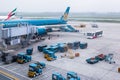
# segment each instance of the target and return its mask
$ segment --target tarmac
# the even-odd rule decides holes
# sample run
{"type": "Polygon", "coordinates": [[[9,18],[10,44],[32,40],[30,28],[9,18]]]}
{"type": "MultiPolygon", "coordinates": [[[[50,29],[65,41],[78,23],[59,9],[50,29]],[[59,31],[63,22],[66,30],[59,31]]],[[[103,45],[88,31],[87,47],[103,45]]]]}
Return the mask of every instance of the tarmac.
{"type": "MultiPolygon", "coordinates": [[[[57,72],[61,73],[65,78],[68,71],[72,71],[77,72],[81,79],[82,80],[120,80],[120,73],[118,73],[118,69],[120,66],[120,44],[120,36],[119,38],[120,30],[120,24],[118,23],[96,23],[99,27],[99,28],[103,30],[103,36],[95,39],[86,39],[86,37],[82,35],[84,34],[78,33],[60,32],[56,32],[48,33],[51,35],[51,39],[50,40],[46,38],[44,41],[38,42],[33,44],[27,47],[32,47],[34,48],[32,57],[32,61],[24,64],[19,64],[16,62],[9,64],[6,65],[1,62],[0,63],[0,70],[1,70],[10,74],[16,77],[20,80],[52,80],[52,74],[53,72],[57,72]],[[75,41],[87,42],[88,46],[87,49],[80,49],[72,50],[74,54],[75,53],[80,53],[80,57],[77,57],[73,59],[70,59],[66,57],[64,58],[59,57],[65,53],[56,53],[57,58],[58,56],[57,60],[51,61],[50,62],[45,60],[43,53],[38,51],[37,48],[38,45],[42,44],[53,45],[51,44],[61,43],[71,42],[75,41]],[[34,78],[29,78],[27,75],[29,64],[32,63],[36,62],[37,61],[42,61],[46,63],[47,64],[45,69],[43,69],[43,71],[42,75],[40,75],[34,78]],[[109,64],[108,62],[102,61],[99,62],[95,64],[88,64],[85,60],[91,57],[92,57],[102,53],[103,54],[113,53],[114,55],[113,59],[114,59],[116,63],[114,64],[109,64]],[[57,36],[58,34],[59,36],[59,37],[57,36]]],[[[87,24],[91,24],[87,22],[69,22],[67,23],[72,25],[75,24],[80,24],[82,23],[87,24]]],[[[25,48],[17,51],[17,53],[21,52],[25,52],[27,48],[25,48]]]]}

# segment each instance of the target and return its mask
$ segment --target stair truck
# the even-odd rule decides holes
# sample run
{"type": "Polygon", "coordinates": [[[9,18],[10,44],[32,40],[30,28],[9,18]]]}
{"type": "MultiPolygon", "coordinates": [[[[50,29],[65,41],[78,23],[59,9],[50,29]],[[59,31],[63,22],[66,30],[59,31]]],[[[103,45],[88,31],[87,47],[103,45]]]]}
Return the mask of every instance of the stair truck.
{"type": "Polygon", "coordinates": [[[28,76],[30,77],[34,77],[39,75],[42,74],[42,69],[36,64],[35,63],[31,63],[29,66],[28,76]]]}
{"type": "Polygon", "coordinates": [[[77,73],[70,71],[68,72],[67,73],[67,80],[80,80],[80,78],[77,74],[77,73]]]}
{"type": "Polygon", "coordinates": [[[60,73],[54,72],[52,75],[52,80],[66,80],[60,73]]]}
{"type": "Polygon", "coordinates": [[[26,55],[25,53],[21,53],[17,54],[17,62],[22,64],[28,62],[30,62],[32,58],[30,55],[26,55]]]}
{"type": "Polygon", "coordinates": [[[71,31],[72,32],[80,32],[74,28],[70,25],[67,25],[67,26],[71,31]]]}
{"type": "Polygon", "coordinates": [[[78,30],[74,29],[71,25],[67,25],[65,26],[61,26],[60,29],[61,31],[66,32],[78,32],[78,30]]]}

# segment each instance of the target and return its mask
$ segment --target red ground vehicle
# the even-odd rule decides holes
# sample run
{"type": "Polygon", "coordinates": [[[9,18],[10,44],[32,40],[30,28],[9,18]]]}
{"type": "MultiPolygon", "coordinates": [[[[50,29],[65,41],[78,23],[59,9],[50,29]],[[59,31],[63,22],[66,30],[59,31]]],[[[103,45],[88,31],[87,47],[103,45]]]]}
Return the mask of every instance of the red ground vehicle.
{"type": "Polygon", "coordinates": [[[99,56],[95,56],[95,58],[100,60],[101,61],[105,59],[106,55],[102,54],[97,55],[99,56]]]}

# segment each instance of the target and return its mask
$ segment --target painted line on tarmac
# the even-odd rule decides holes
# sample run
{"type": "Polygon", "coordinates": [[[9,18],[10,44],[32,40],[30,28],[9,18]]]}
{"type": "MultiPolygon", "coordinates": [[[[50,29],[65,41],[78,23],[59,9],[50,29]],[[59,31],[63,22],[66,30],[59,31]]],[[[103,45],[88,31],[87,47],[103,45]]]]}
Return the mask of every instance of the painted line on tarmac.
{"type": "Polygon", "coordinates": [[[1,66],[4,67],[8,67],[14,65],[12,64],[16,64],[14,62],[12,63],[1,66]]]}
{"type": "Polygon", "coordinates": [[[13,71],[19,68],[14,68],[10,70],[13,71]]]}
{"type": "Polygon", "coordinates": [[[4,75],[2,76],[5,76],[9,78],[9,79],[18,80],[19,80],[19,79],[5,72],[0,70],[0,73],[4,75]]]}
{"type": "MultiPolygon", "coordinates": [[[[5,68],[1,66],[0,67],[2,68],[13,73],[25,78],[29,80],[33,80],[27,77],[22,75],[10,70],[5,68]]],[[[19,80],[18,78],[17,80],[19,80]]]]}

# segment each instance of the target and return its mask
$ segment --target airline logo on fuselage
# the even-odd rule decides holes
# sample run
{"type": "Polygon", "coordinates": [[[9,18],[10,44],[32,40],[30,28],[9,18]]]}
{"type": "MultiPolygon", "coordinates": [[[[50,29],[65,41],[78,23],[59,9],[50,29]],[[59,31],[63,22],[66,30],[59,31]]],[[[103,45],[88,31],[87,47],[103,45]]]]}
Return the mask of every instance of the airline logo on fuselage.
{"type": "Polygon", "coordinates": [[[64,15],[64,20],[67,20],[68,14],[66,12],[64,15]]]}

